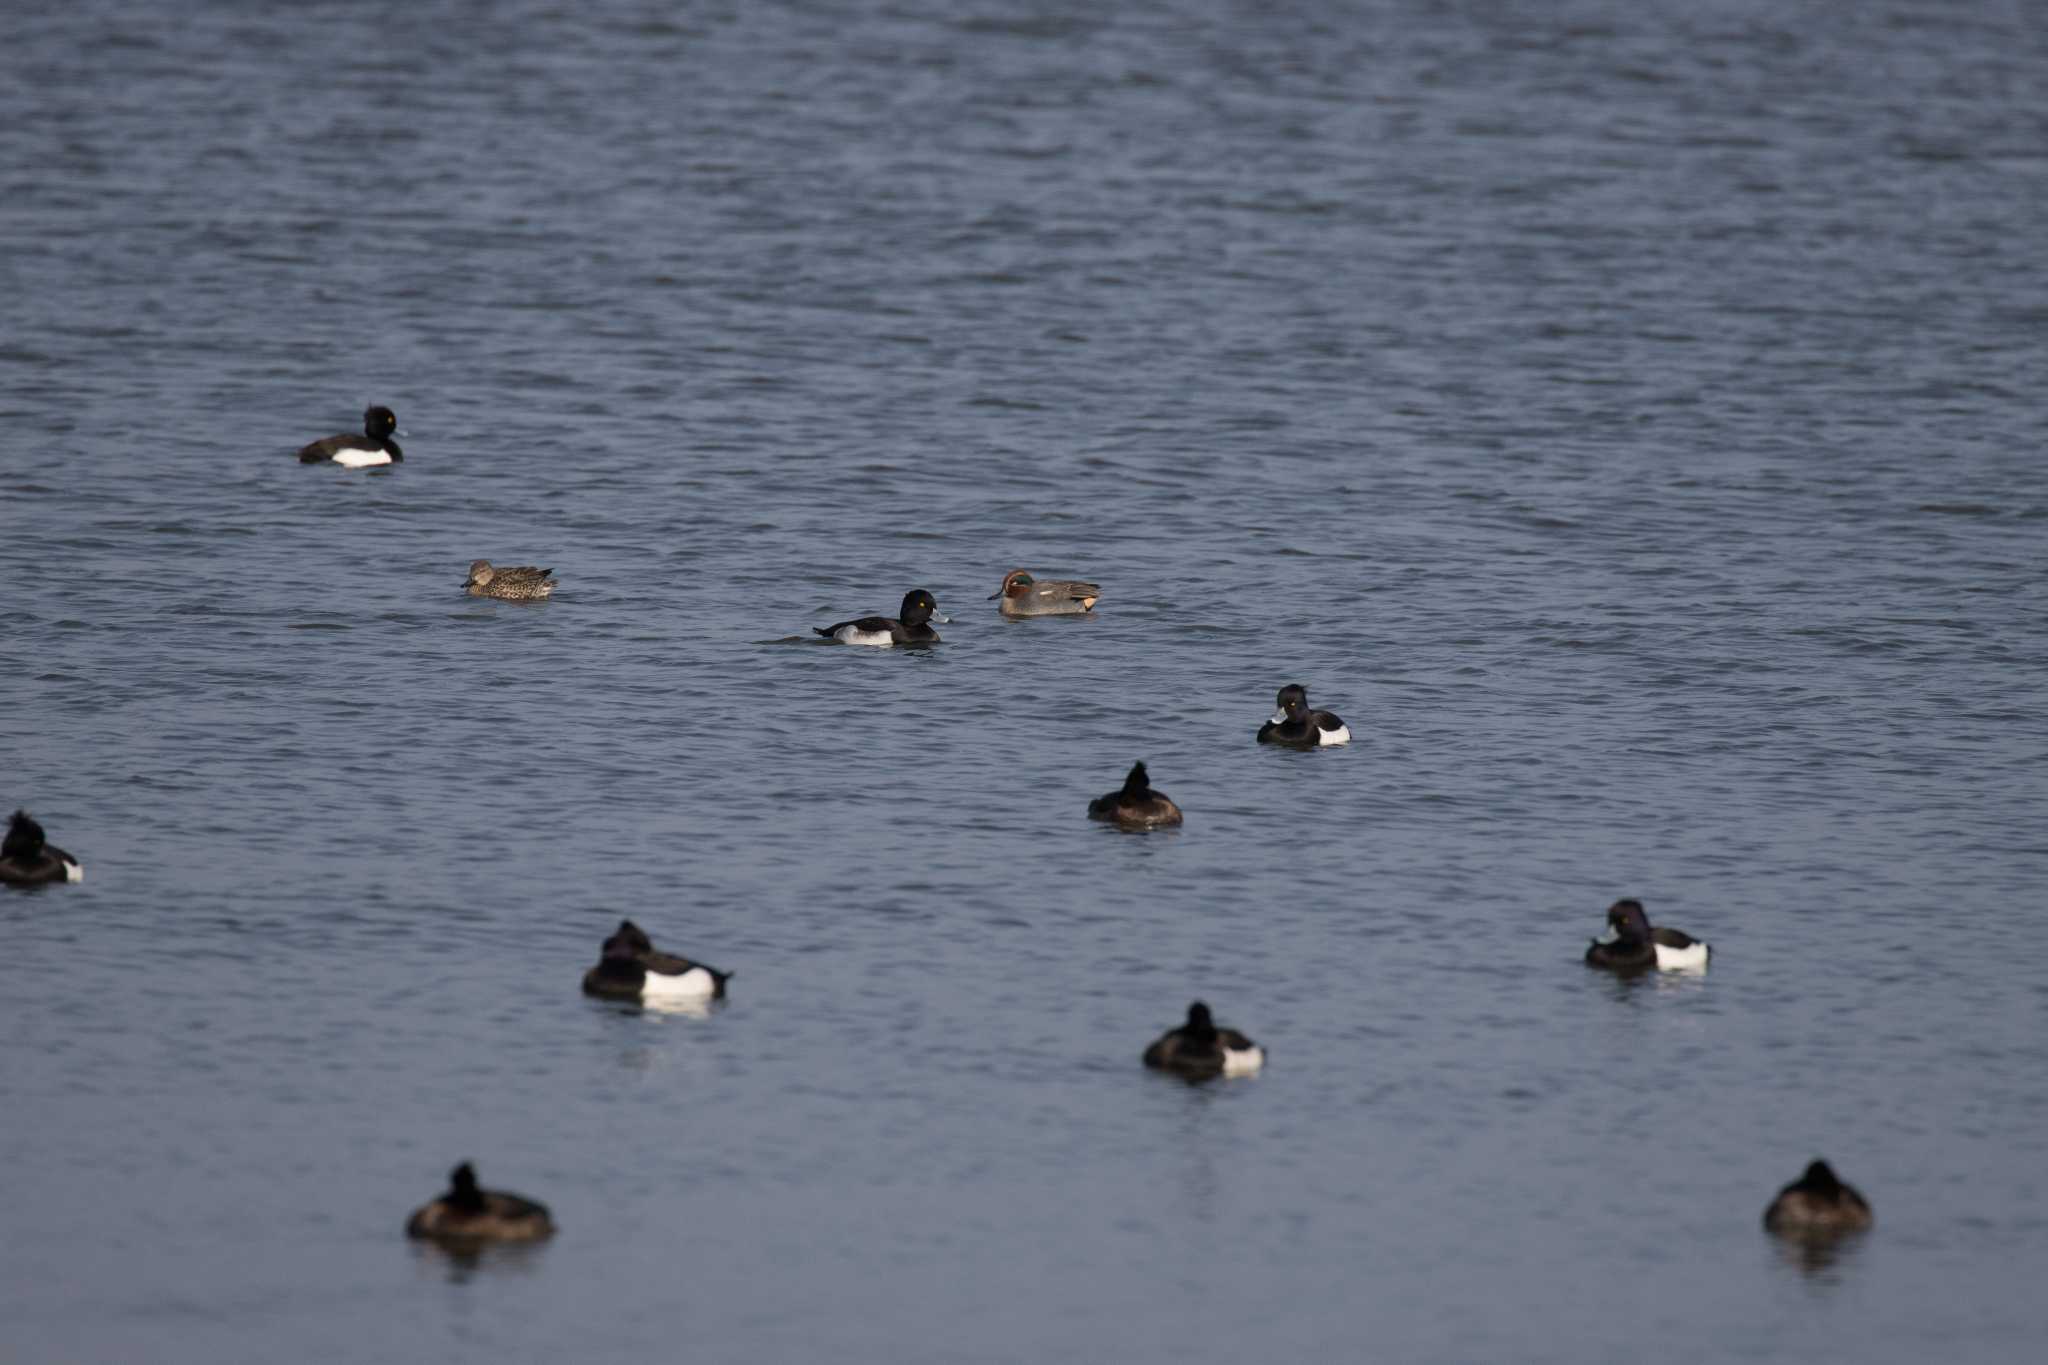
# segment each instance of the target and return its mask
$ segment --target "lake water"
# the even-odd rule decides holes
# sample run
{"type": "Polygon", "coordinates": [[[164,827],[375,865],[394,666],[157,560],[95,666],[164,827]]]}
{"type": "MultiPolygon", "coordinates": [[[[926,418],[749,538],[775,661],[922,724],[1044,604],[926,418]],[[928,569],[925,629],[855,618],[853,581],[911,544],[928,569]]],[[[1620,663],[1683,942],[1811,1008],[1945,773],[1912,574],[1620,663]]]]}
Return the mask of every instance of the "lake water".
{"type": "Polygon", "coordinates": [[[16,12],[0,50],[1,804],[28,806],[87,869],[83,886],[0,897],[0,1358],[10,1362],[749,1359],[768,1361],[2012,1361],[2034,1357],[2048,1244],[2048,586],[2047,27],[2015,3],[1222,3],[322,4],[194,2],[16,12]],[[555,1210],[553,1243],[467,1265],[403,1241],[401,1223],[462,1158],[555,1210]],[[584,1000],[576,983],[620,917],[739,975],[709,1018],[637,1013],[584,1000]],[[1817,1154],[1870,1196],[1878,1227],[1842,1257],[1806,1265],[1760,1232],[1763,1204],[1817,1154]],[[1137,1055],[1198,996],[1270,1049],[1263,1077],[1194,1089],[1142,1071],[1137,1055]],[[1716,945],[1707,976],[1620,983],[1578,961],[1618,895],[1716,945]],[[956,619],[927,652],[802,644],[813,626],[894,607],[915,586],[956,619]],[[1009,623],[985,600],[1014,566],[1105,585],[1093,618],[1009,623]],[[398,410],[408,459],[370,474],[292,460],[376,401],[398,410]],[[1179,833],[1127,837],[1083,817],[1139,757],[1188,814],[1179,833]],[[1298,755],[1251,742],[1283,683],[1350,722],[1350,747],[1298,755]],[[472,558],[555,566],[561,589],[539,606],[463,598],[472,558]]]}

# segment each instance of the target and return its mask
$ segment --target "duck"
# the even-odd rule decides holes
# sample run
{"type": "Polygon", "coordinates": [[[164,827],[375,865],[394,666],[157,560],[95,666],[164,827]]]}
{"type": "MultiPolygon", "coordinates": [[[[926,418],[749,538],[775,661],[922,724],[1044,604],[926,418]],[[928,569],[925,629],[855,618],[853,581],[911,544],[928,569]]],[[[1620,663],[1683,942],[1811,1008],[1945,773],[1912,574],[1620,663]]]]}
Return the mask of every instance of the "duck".
{"type": "Polygon", "coordinates": [[[0,839],[0,885],[25,886],[83,881],[83,871],[80,862],[68,852],[47,843],[43,827],[23,810],[19,809],[11,817],[4,839],[0,839]]]}
{"type": "Polygon", "coordinates": [[[1122,787],[1091,801],[1088,808],[1090,818],[1109,822],[1130,830],[1143,830],[1182,825],[1183,811],[1167,796],[1151,788],[1144,762],[1137,762],[1130,771],[1122,787]]]}
{"type": "Polygon", "coordinates": [[[541,600],[547,598],[557,586],[557,581],[550,577],[553,569],[528,566],[494,566],[487,560],[479,559],[472,562],[465,587],[466,595],[507,600],[541,600]]]}
{"type": "Polygon", "coordinates": [[[1000,589],[987,600],[1000,600],[999,611],[1003,616],[1016,617],[1090,613],[1102,593],[1098,584],[1075,580],[1039,580],[1025,569],[1016,569],[1006,574],[1000,589]]]}
{"type": "Polygon", "coordinates": [[[515,1194],[480,1189],[473,1167],[467,1160],[451,1171],[449,1191],[415,1210],[406,1223],[407,1237],[457,1243],[535,1241],[551,1236],[556,1229],[546,1206],[515,1194]]]}
{"type": "Polygon", "coordinates": [[[352,468],[388,465],[404,460],[403,453],[397,442],[391,439],[396,430],[397,420],[391,408],[374,404],[364,411],[364,434],[339,434],[312,442],[298,450],[297,459],[303,463],[330,462],[352,468]]]}
{"type": "Polygon", "coordinates": [[[1606,914],[1613,938],[1594,940],[1584,956],[1587,965],[1631,973],[1652,968],[1663,970],[1705,970],[1711,954],[1710,946],[1674,928],[1651,926],[1641,903],[1633,898],[1616,901],[1606,914]]]}
{"type": "Polygon", "coordinates": [[[1276,696],[1277,708],[1269,721],[1259,728],[1257,742],[1303,748],[1311,748],[1347,744],[1351,738],[1348,728],[1339,716],[1327,711],[1310,709],[1305,688],[1299,684],[1290,684],[1280,689],[1276,696]]]}
{"type": "Polygon", "coordinates": [[[1255,1074],[1263,1067],[1264,1049],[1237,1030],[1217,1028],[1207,1005],[1199,1000],[1189,1005],[1185,1024],[1165,1033],[1144,1050],[1143,1061],[1147,1067],[1171,1071],[1193,1082],[1255,1074]]]}
{"type": "Polygon", "coordinates": [[[648,935],[630,920],[622,920],[617,930],[602,945],[600,962],[584,974],[582,989],[585,994],[606,999],[653,1003],[723,999],[726,994],[726,984],[733,974],[655,949],[648,935]]]}
{"type": "Polygon", "coordinates": [[[903,645],[940,643],[941,637],[927,623],[932,620],[948,624],[949,618],[938,613],[934,597],[923,588],[907,592],[901,604],[899,618],[872,616],[812,629],[819,636],[849,644],[883,647],[903,645]]]}
{"type": "Polygon", "coordinates": [[[1806,1238],[1832,1238],[1869,1229],[1875,1221],[1868,1203],[1856,1189],[1840,1181],[1824,1159],[1811,1162],[1799,1180],[1784,1187],[1767,1208],[1762,1219],[1767,1230],[1782,1236],[1806,1238]]]}

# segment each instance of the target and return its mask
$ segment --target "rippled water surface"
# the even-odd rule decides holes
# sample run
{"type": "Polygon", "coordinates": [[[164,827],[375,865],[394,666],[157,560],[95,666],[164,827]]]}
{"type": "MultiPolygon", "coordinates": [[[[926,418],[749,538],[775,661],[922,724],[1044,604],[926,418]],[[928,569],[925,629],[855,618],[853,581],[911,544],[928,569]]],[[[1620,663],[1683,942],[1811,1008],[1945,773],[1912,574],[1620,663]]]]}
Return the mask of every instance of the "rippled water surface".
{"type": "Polygon", "coordinates": [[[2018,1361],[2038,1351],[2037,1287],[2048,1262],[2048,835],[2048,423],[2048,32],[2022,3],[1082,4],[206,4],[24,10],[0,47],[1,803],[28,806],[88,868],[84,886],[0,897],[0,1356],[10,1361],[744,1358],[767,1361],[2018,1361]],[[458,1159],[553,1206],[561,1234],[530,1254],[465,1264],[405,1244],[400,1224],[458,1159]],[[621,915],[739,975],[710,1017],[639,1014],[582,999],[576,981],[621,915]],[[1761,1235],[1762,1204],[1817,1153],[1870,1195],[1879,1226],[1844,1256],[1804,1263],[1761,1235]],[[1264,1077],[1195,1089],[1142,1072],[1137,1053],[1198,995],[1271,1050],[1264,1077]],[[1706,977],[1617,983],[1577,961],[1617,895],[1716,944],[1706,977]],[[955,618],[935,650],[871,651],[807,643],[811,626],[894,607],[921,585],[955,618]],[[1138,757],[1189,813],[1179,833],[1124,837],[1081,814],[1138,757]],[[1013,566],[1103,583],[1093,618],[1010,623],[984,600],[1013,566]],[[293,449],[394,406],[409,458],[388,472],[298,466],[293,449]],[[1290,680],[1351,723],[1348,749],[1274,753],[1251,736],[1290,680]],[[554,565],[561,590],[538,606],[463,598],[471,558],[554,565]]]}

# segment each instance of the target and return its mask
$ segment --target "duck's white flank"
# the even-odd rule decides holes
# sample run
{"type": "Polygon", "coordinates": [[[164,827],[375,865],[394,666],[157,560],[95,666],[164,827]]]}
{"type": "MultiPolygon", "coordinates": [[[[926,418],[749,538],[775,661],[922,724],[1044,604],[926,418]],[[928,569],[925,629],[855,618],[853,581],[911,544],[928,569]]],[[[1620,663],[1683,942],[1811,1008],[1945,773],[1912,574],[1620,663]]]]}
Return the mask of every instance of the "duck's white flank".
{"type": "Polygon", "coordinates": [[[1319,745],[1324,746],[1341,745],[1350,742],[1351,736],[1347,726],[1340,725],[1336,730],[1323,730],[1319,728],[1319,745]]]}
{"type": "Polygon", "coordinates": [[[845,625],[835,632],[835,638],[844,643],[859,645],[886,647],[894,646],[894,637],[889,631],[873,632],[864,632],[852,625],[845,625]]]}
{"type": "Polygon", "coordinates": [[[680,974],[667,975],[650,970],[646,973],[642,989],[643,1002],[710,999],[716,992],[716,980],[710,972],[700,966],[693,966],[680,974]]]}
{"type": "Polygon", "coordinates": [[[1657,965],[1660,970],[1675,971],[1705,971],[1708,965],[1711,951],[1706,943],[1696,942],[1689,947],[1681,949],[1670,947],[1661,943],[1656,944],[1657,965]]]}
{"type": "Polygon", "coordinates": [[[388,465],[393,462],[388,452],[382,449],[370,450],[351,448],[345,448],[334,452],[333,461],[345,467],[354,468],[388,465]]]}
{"type": "Polygon", "coordinates": [[[1256,1074],[1263,1067],[1264,1053],[1261,1047],[1255,1045],[1245,1049],[1223,1048],[1223,1073],[1226,1077],[1256,1074]]]}

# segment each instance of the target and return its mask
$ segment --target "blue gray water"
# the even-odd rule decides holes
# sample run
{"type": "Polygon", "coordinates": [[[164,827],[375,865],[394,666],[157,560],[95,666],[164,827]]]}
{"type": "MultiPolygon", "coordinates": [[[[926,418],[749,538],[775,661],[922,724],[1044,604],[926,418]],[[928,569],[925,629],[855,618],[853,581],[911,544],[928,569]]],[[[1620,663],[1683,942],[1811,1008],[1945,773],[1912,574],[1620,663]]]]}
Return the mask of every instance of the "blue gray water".
{"type": "Polygon", "coordinates": [[[1548,4],[925,3],[151,5],[91,1],[11,18],[0,56],[1,804],[28,806],[87,867],[83,886],[0,898],[0,1359],[29,1362],[737,1357],[768,1361],[2013,1361],[2034,1355],[2048,1238],[2048,837],[2048,498],[2041,377],[2048,372],[2048,33],[2027,4],[1601,0],[1548,4]],[[400,1224],[460,1158],[555,1209],[552,1244],[468,1266],[404,1243],[400,1224]],[[730,1004],[706,1018],[633,1014],[582,999],[576,981],[622,915],[737,974],[730,1004]],[[1807,1267],[1763,1238],[1762,1204],[1819,1153],[1871,1197],[1879,1226],[1847,1255],[1807,1267]],[[1198,995],[1271,1050],[1265,1076],[1197,1090],[1142,1072],[1137,1054],[1198,995]],[[1617,895],[1717,946],[1706,978],[1617,984],[1577,960],[1617,895]],[[956,618],[930,652],[795,643],[922,585],[956,618]],[[388,473],[297,466],[297,445],[353,426],[372,400],[398,410],[409,459],[388,473]],[[1106,585],[1094,618],[1012,624],[983,599],[1018,565],[1106,585]],[[1180,833],[1124,837],[1081,815],[1139,757],[1188,814],[1180,833]],[[1348,749],[1272,753],[1250,739],[1286,681],[1350,721],[1348,749]],[[552,602],[496,605],[459,595],[472,557],[556,567],[552,602]]]}

